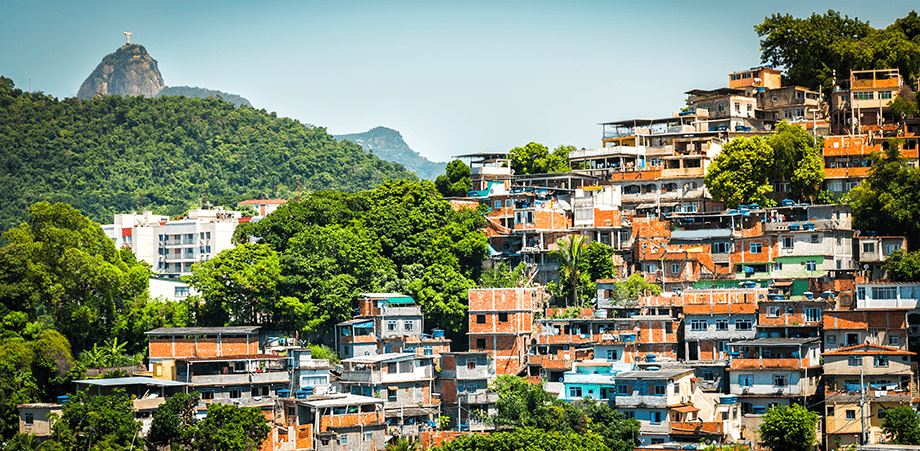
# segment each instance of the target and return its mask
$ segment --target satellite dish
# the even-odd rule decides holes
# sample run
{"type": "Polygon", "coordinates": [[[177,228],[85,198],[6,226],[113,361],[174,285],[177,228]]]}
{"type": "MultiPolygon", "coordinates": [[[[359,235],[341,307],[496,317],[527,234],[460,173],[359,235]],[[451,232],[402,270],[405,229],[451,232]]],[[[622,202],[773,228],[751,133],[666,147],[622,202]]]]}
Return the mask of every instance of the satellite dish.
{"type": "Polygon", "coordinates": [[[864,270],[868,270],[869,269],[869,265],[868,264],[864,264],[863,267],[864,270]]]}

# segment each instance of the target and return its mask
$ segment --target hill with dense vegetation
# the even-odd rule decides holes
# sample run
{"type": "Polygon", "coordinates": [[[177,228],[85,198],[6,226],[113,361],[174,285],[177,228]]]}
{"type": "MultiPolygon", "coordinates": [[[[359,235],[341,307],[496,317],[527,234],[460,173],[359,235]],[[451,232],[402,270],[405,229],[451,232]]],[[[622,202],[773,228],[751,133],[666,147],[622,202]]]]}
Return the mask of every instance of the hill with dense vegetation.
{"type": "Polygon", "coordinates": [[[114,213],[136,210],[140,205],[163,214],[180,214],[206,196],[217,205],[229,205],[252,196],[291,197],[301,184],[303,191],[327,189],[351,192],[373,188],[387,179],[416,179],[401,165],[383,161],[350,142],[338,142],[322,128],[309,127],[297,121],[245,106],[238,108],[224,100],[177,97],[152,98],[111,96],[86,100],[71,98],[61,100],[38,93],[28,93],[14,88],[12,81],[0,76],[0,188],[0,229],[7,229],[25,219],[29,205],[40,201],[63,202],[74,206],[91,219],[103,223],[110,222],[114,213]]]}
{"type": "Polygon", "coordinates": [[[360,145],[369,152],[384,160],[401,164],[415,173],[421,179],[433,180],[439,175],[444,174],[447,163],[439,162],[433,162],[410,148],[398,131],[384,127],[376,127],[366,132],[340,135],[334,135],[337,140],[342,141],[347,140],[360,145]]]}
{"type": "Polygon", "coordinates": [[[160,91],[155,97],[176,96],[183,96],[191,98],[205,98],[218,97],[235,105],[238,107],[243,105],[252,107],[250,101],[240,95],[214,90],[204,88],[184,86],[175,87],[167,86],[160,91]]]}

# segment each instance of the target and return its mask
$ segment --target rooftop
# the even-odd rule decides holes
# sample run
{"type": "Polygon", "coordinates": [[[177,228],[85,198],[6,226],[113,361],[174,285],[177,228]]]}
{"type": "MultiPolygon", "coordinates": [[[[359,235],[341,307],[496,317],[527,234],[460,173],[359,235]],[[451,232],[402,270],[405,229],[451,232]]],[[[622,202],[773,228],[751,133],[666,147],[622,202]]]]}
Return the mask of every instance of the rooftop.
{"type": "Polygon", "coordinates": [[[916,355],[916,353],[889,346],[865,343],[858,345],[845,347],[822,353],[822,355],[827,356],[860,355],[860,354],[869,355],[916,355]]]}
{"type": "Polygon", "coordinates": [[[682,368],[665,368],[667,369],[630,371],[621,373],[616,376],[616,379],[636,379],[649,380],[668,379],[693,373],[694,369],[682,368]]]}
{"type": "Polygon", "coordinates": [[[186,383],[157,378],[136,376],[134,377],[111,378],[103,379],[96,379],[74,380],[73,383],[95,386],[112,386],[135,385],[144,385],[165,387],[170,386],[186,386],[186,383]]]}
{"type": "Polygon", "coordinates": [[[260,328],[260,326],[228,326],[224,327],[191,327],[159,328],[145,332],[149,336],[184,335],[220,335],[255,334],[260,328]]]}
{"type": "Polygon", "coordinates": [[[297,399],[296,403],[312,407],[327,407],[350,406],[365,404],[384,404],[384,399],[358,395],[348,394],[338,394],[334,395],[319,395],[309,396],[305,399],[297,399]]]}
{"type": "Polygon", "coordinates": [[[378,355],[354,357],[352,358],[342,360],[342,362],[355,363],[363,363],[370,364],[383,362],[392,360],[397,361],[410,360],[415,358],[415,354],[403,353],[387,353],[378,355]]]}
{"type": "Polygon", "coordinates": [[[819,337],[807,337],[805,338],[761,338],[750,340],[737,341],[729,344],[732,346],[795,346],[821,342],[819,337]]]}

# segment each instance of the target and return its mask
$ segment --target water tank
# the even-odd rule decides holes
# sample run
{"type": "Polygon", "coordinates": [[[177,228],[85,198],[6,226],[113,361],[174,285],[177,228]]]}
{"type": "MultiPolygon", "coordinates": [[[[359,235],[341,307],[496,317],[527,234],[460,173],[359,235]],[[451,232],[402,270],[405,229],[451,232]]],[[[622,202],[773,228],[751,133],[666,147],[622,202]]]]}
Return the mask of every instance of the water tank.
{"type": "Polygon", "coordinates": [[[433,329],[432,332],[432,336],[435,338],[444,338],[445,331],[442,329],[433,329]]]}
{"type": "Polygon", "coordinates": [[[766,409],[764,406],[756,405],[752,407],[752,413],[756,414],[761,415],[766,413],[766,409]]]}
{"type": "Polygon", "coordinates": [[[646,357],[646,361],[650,363],[653,362],[655,362],[656,355],[654,354],[648,354],[644,357],[646,357]]]}
{"type": "Polygon", "coordinates": [[[69,396],[67,395],[57,396],[57,402],[62,405],[67,403],[69,400],[69,396]]]}
{"type": "Polygon", "coordinates": [[[286,398],[290,397],[290,390],[284,389],[278,389],[276,393],[279,398],[286,398]]]}

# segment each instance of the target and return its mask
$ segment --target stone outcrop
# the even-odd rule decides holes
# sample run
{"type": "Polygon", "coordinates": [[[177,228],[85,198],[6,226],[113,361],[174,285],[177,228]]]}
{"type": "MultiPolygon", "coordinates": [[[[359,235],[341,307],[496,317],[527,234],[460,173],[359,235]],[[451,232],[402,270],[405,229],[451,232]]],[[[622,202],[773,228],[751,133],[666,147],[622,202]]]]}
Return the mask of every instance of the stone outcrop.
{"type": "Polygon", "coordinates": [[[164,83],[156,62],[147,52],[143,46],[136,44],[122,46],[114,53],[107,55],[84,82],[78,92],[78,97],[82,99],[93,98],[96,94],[109,95],[136,96],[141,95],[152,98],[164,88],[164,83]]]}

